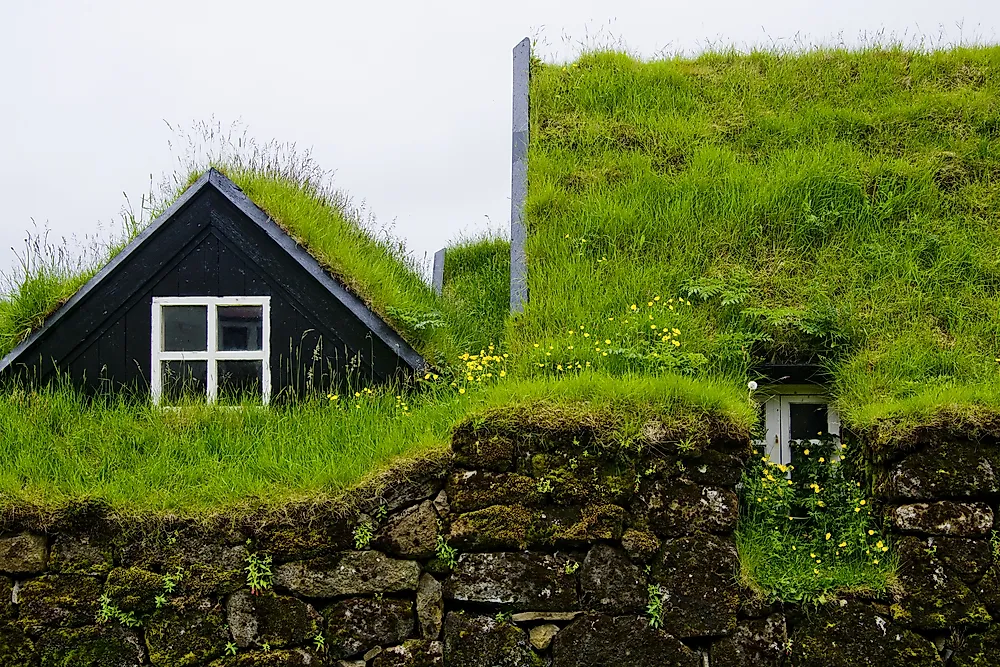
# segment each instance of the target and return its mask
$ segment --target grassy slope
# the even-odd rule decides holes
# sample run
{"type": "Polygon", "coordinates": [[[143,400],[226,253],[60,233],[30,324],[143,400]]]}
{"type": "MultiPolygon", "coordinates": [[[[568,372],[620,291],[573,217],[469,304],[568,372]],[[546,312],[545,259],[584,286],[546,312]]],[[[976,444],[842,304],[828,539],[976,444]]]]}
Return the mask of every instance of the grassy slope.
{"type": "MultiPolygon", "coordinates": [[[[791,349],[808,349],[831,364],[844,416],[863,428],[917,404],[927,407],[949,386],[956,397],[997,410],[1000,396],[983,388],[998,381],[1000,313],[1000,228],[995,223],[1000,207],[1000,48],[978,48],[923,54],[881,49],[856,53],[825,51],[802,54],[705,55],[696,59],[641,63],[620,54],[590,54],[567,66],[536,65],[533,74],[528,210],[531,306],[514,328],[513,352],[532,355],[534,342],[566,352],[568,329],[599,321],[612,333],[608,319],[654,298],[694,294],[692,307],[669,314],[688,353],[705,355],[701,369],[742,380],[753,361],[792,359],[791,349]]],[[[612,360],[579,345],[574,355],[598,365],[612,360]]]]}
{"type": "Polygon", "coordinates": [[[445,260],[443,290],[444,301],[451,306],[449,324],[455,337],[467,342],[472,350],[482,349],[491,344],[500,345],[504,339],[509,309],[509,288],[510,244],[507,240],[491,236],[461,240],[448,246],[445,260]]]}
{"type": "Polygon", "coordinates": [[[411,458],[446,450],[452,425],[471,414],[503,415],[541,405],[557,406],[564,418],[604,414],[614,429],[635,434],[651,414],[682,417],[694,428],[707,416],[746,430],[755,415],[744,394],[728,387],[676,377],[607,378],[591,374],[559,382],[537,380],[489,386],[434,384],[402,400],[391,392],[341,396],[336,401],[319,398],[295,406],[236,410],[192,406],[169,412],[124,399],[87,403],[71,390],[57,388],[29,393],[16,391],[0,393],[0,507],[32,505],[51,510],[83,498],[101,499],[121,512],[174,512],[196,514],[254,505],[274,507],[298,499],[318,500],[334,495],[376,473],[399,464],[400,457],[411,458]]]}

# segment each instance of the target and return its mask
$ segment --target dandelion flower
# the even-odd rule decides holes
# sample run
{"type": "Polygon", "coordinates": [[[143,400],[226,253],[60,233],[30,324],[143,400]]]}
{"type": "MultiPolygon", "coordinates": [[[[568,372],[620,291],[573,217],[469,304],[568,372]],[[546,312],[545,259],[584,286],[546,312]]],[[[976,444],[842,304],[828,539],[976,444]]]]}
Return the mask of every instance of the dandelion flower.
{"type": "Polygon", "coordinates": [[[871,536],[875,534],[875,531],[871,529],[868,530],[868,535],[871,536]]]}
{"type": "Polygon", "coordinates": [[[866,504],[866,500],[863,499],[858,503],[862,506],[864,506],[866,504]]]}
{"type": "Polygon", "coordinates": [[[805,449],[803,453],[807,456],[810,454],[810,450],[809,449],[805,449]]]}
{"type": "Polygon", "coordinates": [[[466,393],[466,389],[464,388],[460,388],[459,391],[460,394],[464,394],[466,393]]]}

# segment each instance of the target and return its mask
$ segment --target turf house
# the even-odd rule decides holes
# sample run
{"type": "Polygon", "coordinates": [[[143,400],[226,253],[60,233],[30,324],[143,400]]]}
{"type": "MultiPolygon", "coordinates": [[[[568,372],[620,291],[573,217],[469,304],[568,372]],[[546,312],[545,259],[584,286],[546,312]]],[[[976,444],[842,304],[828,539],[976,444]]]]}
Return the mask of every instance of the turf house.
{"type": "Polygon", "coordinates": [[[514,49],[510,240],[488,235],[454,242],[438,255],[430,285],[406,247],[373,224],[307,155],[272,145],[225,150],[177,177],[103,252],[79,262],[42,243],[30,245],[0,302],[0,666],[471,667],[997,666],[1000,654],[1000,49],[988,46],[925,50],[876,45],[856,50],[719,52],[646,61],[620,52],[586,52],[566,64],[540,61],[526,39],[514,49]]]}

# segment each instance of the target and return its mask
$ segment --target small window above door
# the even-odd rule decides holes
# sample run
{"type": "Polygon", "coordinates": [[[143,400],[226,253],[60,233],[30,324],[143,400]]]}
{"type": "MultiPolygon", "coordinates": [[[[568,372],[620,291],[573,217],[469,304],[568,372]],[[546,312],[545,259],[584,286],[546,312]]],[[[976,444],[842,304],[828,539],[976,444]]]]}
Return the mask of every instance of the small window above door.
{"type": "Polygon", "coordinates": [[[761,390],[758,398],[762,406],[766,433],[763,442],[759,443],[764,449],[772,462],[784,465],[794,465],[791,441],[816,441],[829,436],[840,437],[840,418],[822,387],[815,385],[780,385],[761,390]]]}

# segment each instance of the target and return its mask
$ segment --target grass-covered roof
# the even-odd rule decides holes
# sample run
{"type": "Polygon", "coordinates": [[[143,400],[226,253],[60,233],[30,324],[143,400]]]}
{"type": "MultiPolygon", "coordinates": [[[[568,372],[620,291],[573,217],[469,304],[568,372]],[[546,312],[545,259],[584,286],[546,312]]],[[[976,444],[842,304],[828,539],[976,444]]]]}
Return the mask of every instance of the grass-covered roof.
{"type": "Polygon", "coordinates": [[[659,365],[746,381],[755,363],[811,361],[828,365],[845,420],[860,428],[886,422],[896,436],[945,410],[968,414],[1000,407],[1000,172],[1000,47],[981,47],[922,53],[898,49],[822,50],[805,53],[719,53],[647,63],[619,53],[592,53],[564,65],[532,63],[528,193],[527,209],[530,305],[513,330],[512,347],[541,369],[560,349],[563,365],[659,365]],[[609,344],[568,347],[569,332],[579,341],[581,323],[609,344]],[[639,336],[635,322],[653,314],[654,335],[639,336]],[[659,357],[653,356],[665,326],[677,331],[659,357]],[[671,297],[675,310],[661,307],[671,297]]]}

